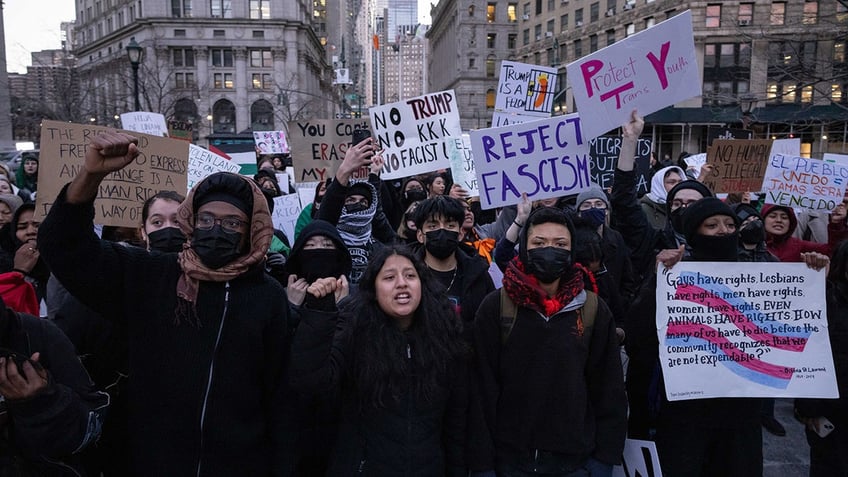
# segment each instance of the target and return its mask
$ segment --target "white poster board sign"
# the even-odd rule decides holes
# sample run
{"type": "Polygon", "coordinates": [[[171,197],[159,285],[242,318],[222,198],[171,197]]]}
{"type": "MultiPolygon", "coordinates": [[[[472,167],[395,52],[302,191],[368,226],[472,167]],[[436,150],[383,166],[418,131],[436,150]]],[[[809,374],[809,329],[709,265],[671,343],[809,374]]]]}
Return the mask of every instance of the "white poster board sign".
{"type": "Polygon", "coordinates": [[[468,193],[469,197],[474,197],[479,196],[479,191],[477,185],[476,170],[475,170],[469,134],[462,134],[462,138],[455,138],[450,144],[450,165],[453,182],[464,188],[468,193]]]}
{"type": "Polygon", "coordinates": [[[120,114],[122,129],[163,137],[168,137],[168,128],[163,114],[151,112],[129,112],[120,114]]]}
{"type": "Polygon", "coordinates": [[[825,292],[825,272],[812,270],[802,263],[739,263],[682,261],[670,269],[658,265],[656,298],[657,304],[656,322],[659,342],[659,355],[668,399],[672,401],[724,397],[805,397],[834,398],[838,396],[835,373],[827,327],[825,292]]]}
{"type": "Polygon", "coordinates": [[[653,441],[640,440],[634,439],[626,439],[622,459],[623,465],[614,466],[612,476],[615,477],[662,477],[662,473],[657,450],[656,445],[653,441]]]}
{"type": "Polygon", "coordinates": [[[204,148],[190,144],[189,149],[188,172],[187,177],[187,190],[191,190],[194,185],[213,173],[220,172],[226,172],[239,173],[241,166],[204,148]]]}
{"type": "Polygon", "coordinates": [[[289,152],[289,148],[284,131],[254,131],[253,134],[255,143],[259,154],[283,154],[289,152]]]}
{"type": "Polygon", "coordinates": [[[696,59],[691,12],[687,11],[567,65],[567,73],[578,109],[583,112],[583,129],[587,138],[594,138],[628,122],[632,110],[636,109],[643,116],[684,100],[701,95],[700,68],[696,59]]]}
{"type": "Polygon", "coordinates": [[[373,107],[369,110],[372,128],[378,148],[383,150],[385,164],[381,175],[383,179],[397,179],[450,167],[449,159],[450,155],[449,145],[454,138],[460,138],[462,133],[459,117],[457,99],[453,89],[429,94],[394,103],[373,107]]]}
{"type": "Polygon", "coordinates": [[[275,229],[281,230],[288,238],[290,244],[293,244],[295,239],[295,228],[298,217],[302,209],[298,194],[289,194],[274,198],[274,210],[272,214],[272,220],[275,229]]]}
{"type": "Polygon", "coordinates": [[[492,125],[496,127],[550,117],[554,99],[557,89],[557,68],[507,61],[502,60],[492,125]]]}
{"type": "Polygon", "coordinates": [[[581,131],[581,118],[576,113],[505,127],[470,131],[471,142],[482,208],[487,209],[520,203],[522,193],[526,192],[530,200],[534,200],[576,194],[591,187],[589,143],[581,131]]]}
{"type": "Polygon", "coordinates": [[[831,162],[818,159],[773,154],[770,158],[763,181],[763,190],[766,194],[765,203],[775,204],[795,208],[830,211],[842,202],[848,180],[848,163],[837,161],[831,162]]]}

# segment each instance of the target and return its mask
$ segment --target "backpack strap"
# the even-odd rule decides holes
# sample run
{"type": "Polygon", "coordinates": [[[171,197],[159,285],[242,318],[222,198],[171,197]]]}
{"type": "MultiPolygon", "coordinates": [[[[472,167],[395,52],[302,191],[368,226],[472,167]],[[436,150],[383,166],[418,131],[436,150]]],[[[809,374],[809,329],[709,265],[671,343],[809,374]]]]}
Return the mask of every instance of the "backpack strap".
{"type": "Polygon", "coordinates": [[[516,305],[506,292],[504,288],[500,288],[500,305],[501,327],[501,345],[505,344],[515,324],[518,309],[516,305]]]}
{"type": "Polygon", "coordinates": [[[582,319],[583,327],[583,333],[587,340],[587,341],[591,341],[592,333],[597,314],[598,306],[598,295],[592,291],[586,290],[586,300],[583,306],[577,310],[578,318],[582,319]]]}

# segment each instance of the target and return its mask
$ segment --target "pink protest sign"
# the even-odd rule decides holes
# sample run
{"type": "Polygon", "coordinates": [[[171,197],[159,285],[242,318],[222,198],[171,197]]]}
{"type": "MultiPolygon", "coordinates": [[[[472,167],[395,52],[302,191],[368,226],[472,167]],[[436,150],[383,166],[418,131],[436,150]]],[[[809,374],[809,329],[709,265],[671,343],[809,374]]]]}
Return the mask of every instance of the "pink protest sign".
{"type": "Polygon", "coordinates": [[[695,53],[691,16],[691,12],[687,11],[670,19],[567,65],[567,73],[579,111],[585,136],[590,139],[605,133],[627,122],[633,109],[637,109],[643,116],[684,100],[701,95],[701,80],[695,53]]]}

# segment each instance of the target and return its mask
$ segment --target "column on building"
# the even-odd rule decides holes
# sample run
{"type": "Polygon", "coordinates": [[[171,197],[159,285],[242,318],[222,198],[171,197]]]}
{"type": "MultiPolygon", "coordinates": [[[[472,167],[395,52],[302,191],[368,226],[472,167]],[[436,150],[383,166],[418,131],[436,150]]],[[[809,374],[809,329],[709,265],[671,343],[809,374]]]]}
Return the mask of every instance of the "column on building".
{"type": "Polygon", "coordinates": [[[208,47],[204,46],[193,46],[196,72],[196,82],[199,93],[200,92],[197,104],[198,112],[202,126],[197,128],[199,137],[213,134],[213,130],[211,121],[207,120],[207,116],[212,114],[212,104],[210,94],[210,90],[213,82],[209,76],[209,52],[208,47]]]}
{"type": "Polygon", "coordinates": [[[233,49],[235,64],[235,87],[236,96],[235,100],[236,114],[236,131],[237,133],[251,127],[250,116],[250,104],[248,104],[248,88],[250,83],[247,72],[247,47],[237,47],[233,49]]]}

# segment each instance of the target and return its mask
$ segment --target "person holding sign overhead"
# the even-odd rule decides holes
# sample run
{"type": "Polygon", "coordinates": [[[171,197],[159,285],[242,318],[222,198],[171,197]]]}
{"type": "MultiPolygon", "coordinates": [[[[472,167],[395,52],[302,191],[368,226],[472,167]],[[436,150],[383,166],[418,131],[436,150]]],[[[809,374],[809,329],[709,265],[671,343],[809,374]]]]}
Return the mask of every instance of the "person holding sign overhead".
{"type": "Polygon", "coordinates": [[[151,254],[144,250],[101,241],[93,232],[94,200],[104,177],[131,164],[138,154],[136,138],[124,133],[108,132],[92,137],[78,175],[61,191],[42,226],[38,245],[59,280],[80,300],[105,317],[124,322],[128,328],[130,381],[128,395],[131,467],[140,475],[259,476],[280,475],[286,472],[288,398],[285,375],[288,341],[288,304],[282,287],[264,272],[262,262],[272,239],[272,222],[264,196],[252,180],[230,173],[215,173],[194,186],[179,209],[179,226],[189,239],[189,246],[177,254],[151,254]]]}

